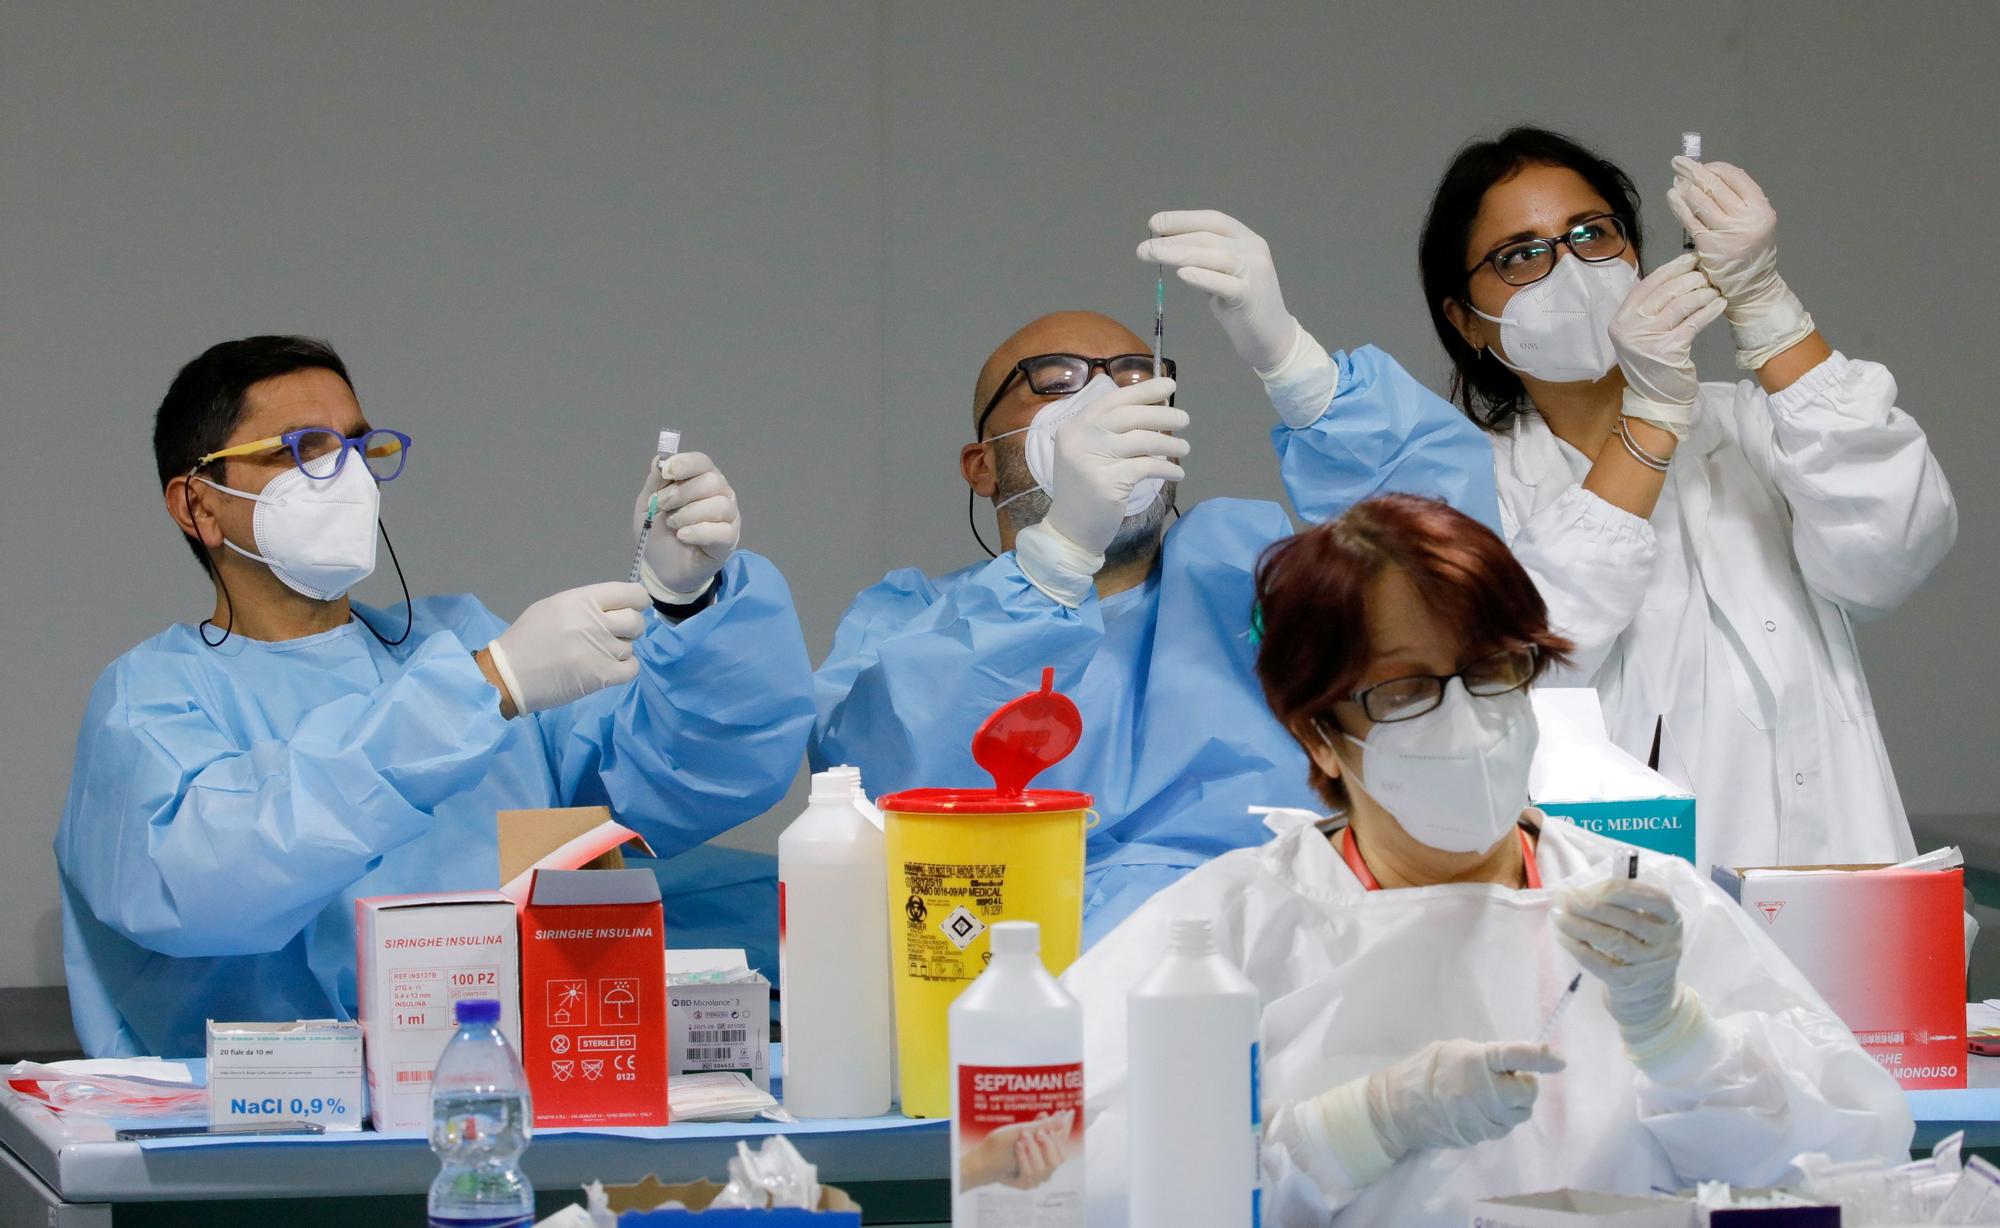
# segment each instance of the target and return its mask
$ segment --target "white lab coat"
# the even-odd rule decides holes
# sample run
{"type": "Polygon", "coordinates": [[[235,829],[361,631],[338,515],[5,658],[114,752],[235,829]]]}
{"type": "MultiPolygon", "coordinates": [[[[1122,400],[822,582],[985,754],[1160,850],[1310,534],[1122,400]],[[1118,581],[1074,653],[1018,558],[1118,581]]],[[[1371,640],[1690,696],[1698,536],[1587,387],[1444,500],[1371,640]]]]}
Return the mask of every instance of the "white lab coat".
{"type": "Polygon", "coordinates": [[[1210,917],[1219,947],[1257,985],[1262,1006],[1265,1207],[1268,1221],[1285,1228],[1331,1224],[1464,1227],[1470,1204],[1482,1197],[1573,1187],[1637,1194],[1714,1178],[1752,1186],[1773,1183],[1797,1153],[1819,1150],[1841,1160],[1905,1161],[1914,1123],[1902,1092],[1739,906],[1679,860],[1642,853],[1640,876],[1670,890],[1684,918],[1683,981],[1700,995],[1713,1022],[1704,1041],[1660,1079],[1634,1069],[1590,977],[1551,1038],[1569,1068],[1544,1080],[1532,1118],[1507,1136],[1469,1149],[1413,1151],[1367,1188],[1355,1190],[1324,1141],[1310,1098],[1445,1039],[1532,1040],[1577,967],[1556,945],[1549,913],[1561,886],[1624,868],[1630,848],[1557,821],[1543,831],[1535,858],[1545,886],[1528,891],[1476,883],[1366,892],[1325,837],[1308,826],[1216,859],[1157,895],[1076,962],[1061,979],[1084,1006],[1088,1204],[1090,1228],[1125,1225],[1126,994],[1162,957],[1174,918],[1210,917]]]}
{"type": "Polygon", "coordinates": [[[1696,797],[1699,867],[1897,861],[1916,852],[1857,652],[1852,623],[1896,609],[1925,580],[1956,539],[1957,515],[1949,486],[1916,421],[1895,406],[1896,382],[1884,367],[1835,354],[1782,392],[1769,396],[1753,383],[1703,384],[1692,437],[1679,447],[1651,521],[1630,515],[1580,488],[1591,462],[1528,411],[1493,439],[1504,535],[1545,596],[1555,627],[1578,644],[1570,683],[1597,687],[1614,742],[1643,758],[1663,713],[1689,768],[1696,797]]]}

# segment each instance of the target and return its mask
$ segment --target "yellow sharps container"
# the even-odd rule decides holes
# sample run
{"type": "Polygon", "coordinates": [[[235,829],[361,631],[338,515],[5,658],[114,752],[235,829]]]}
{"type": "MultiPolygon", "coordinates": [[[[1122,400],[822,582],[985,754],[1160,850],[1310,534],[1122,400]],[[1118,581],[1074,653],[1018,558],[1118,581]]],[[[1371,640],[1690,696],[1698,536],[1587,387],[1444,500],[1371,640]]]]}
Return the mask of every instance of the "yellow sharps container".
{"type": "Polygon", "coordinates": [[[1003,705],[982,726],[972,743],[973,758],[995,778],[992,789],[923,788],[891,794],[878,802],[885,816],[892,968],[903,1112],[912,1118],[950,1115],[948,1011],[953,1000],[986,968],[990,927],[1001,920],[1032,921],[1041,925],[1041,957],[1052,974],[1059,974],[1080,954],[1086,829],[1092,797],[1084,792],[1026,789],[1034,776],[1072,751],[1081,737],[1082,717],[1071,700],[1053,690],[1053,670],[1044,670],[1042,689],[1003,705]]]}

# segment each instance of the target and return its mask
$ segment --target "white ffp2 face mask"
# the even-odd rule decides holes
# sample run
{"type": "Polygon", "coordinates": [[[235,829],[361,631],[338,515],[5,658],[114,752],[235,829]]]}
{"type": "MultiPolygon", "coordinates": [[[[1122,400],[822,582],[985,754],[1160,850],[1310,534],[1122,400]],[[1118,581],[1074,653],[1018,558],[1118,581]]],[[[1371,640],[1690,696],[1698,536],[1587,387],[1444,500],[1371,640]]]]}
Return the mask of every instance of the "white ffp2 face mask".
{"type": "Polygon", "coordinates": [[[1512,370],[1549,382],[1593,382],[1605,376],[1617,362],[1609,335],[1610,321],[1639,280],[1636,268],[1621,258],[1592,262],[1565,255],[1547,277],[1516,292],[1496,318],[1470,307],[1475,315],[1501,326],[1500,348],[1495,348],[1494,357],[1512,370]]]}
{"type": "Polygon", "coordinates": [[[367,467],[351,458],[332,479],[315,480],[295,466],[274,478],[258,493],[243,492],[203,478],[197,479],[219,491],[256,502],[252,527],[257,553],[224,538],[225,547],[265,564],[281,582],[303,595],[321,601],[335,600],[373,572],[375,566],[380,486],[367,467]]]}
{"type": "MultiPolygon", "coordinates": [[[[1027,466],[1036,488],[1053,498],[1056,434],[1059,427],[1117,386],[1107,375],[1099,373],[1082,389],[1066,398],[1049,403],[1036,412],[1028,426],[989,437],[993,441],[1024,433],[1023,447],[1027,466]]],[[[1156,500],[1164,486],[1164,479],[1153,477],[1140,480],[1127,498],[1123,514],[1128,518],[1146,511],[1156,500]]],[[[1030,492],[1023,489],[996,506],[996,511],[1030,492]]]]}
{"type": "Polygon", "coordinates": [[[1526,688],[1491,697],[1472,697],[1460,679],[1452,679],[1437,710],[1407,721],[1375,724],[1364,741],[1341,735],[1362,750],[1361,781],[1347,781],[1376,799],[1413,839],[1432,848],[1456,854],[1488,850],[1516,825],[1528,803],[1529,770],[1538,741],[1538,727],[1526,688]]]}

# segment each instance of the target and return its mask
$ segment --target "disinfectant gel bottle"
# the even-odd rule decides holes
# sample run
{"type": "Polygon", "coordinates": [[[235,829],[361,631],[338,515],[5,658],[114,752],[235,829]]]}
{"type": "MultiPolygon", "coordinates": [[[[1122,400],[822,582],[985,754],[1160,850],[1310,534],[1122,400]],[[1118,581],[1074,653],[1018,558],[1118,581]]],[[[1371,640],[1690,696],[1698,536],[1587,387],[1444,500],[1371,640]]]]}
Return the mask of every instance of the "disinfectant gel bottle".
{"type": "Polygon", "coordinates": [[[894,1040],[891,1005],[886,857],[883,834],[855,804],[853,783],[832,771],[814,775],[809,806],[779,839],[781,1029],[784,1045],[784,1107],[800,1118],[846,1118],[885,1115],[891,1107],[890,1061],[894,1040]]]}
{"type": "Polygon", "coordinates": [[[1133,1226],[1183,1224],[1215,1228],[1250,1228],[1259,1222],[1259,1135],[1258,1074],[1260,1005],[1255,987],[1216,947],[1208,919],[1175,920],[1166,958],[1131,990],[1127,1002],[1130,1127],[1129,1223],[1133,1226]]]}
{"type": "Polygon", "coordinates": [[[1082,1228],[1084,1217],[1083,1023],[1081,1006],[1048,974],[1040,959],[1040,931],[1036,923],[1001,921],[990,930],[990,965],[949,1007],[953,1228],[1082,1228]]]}

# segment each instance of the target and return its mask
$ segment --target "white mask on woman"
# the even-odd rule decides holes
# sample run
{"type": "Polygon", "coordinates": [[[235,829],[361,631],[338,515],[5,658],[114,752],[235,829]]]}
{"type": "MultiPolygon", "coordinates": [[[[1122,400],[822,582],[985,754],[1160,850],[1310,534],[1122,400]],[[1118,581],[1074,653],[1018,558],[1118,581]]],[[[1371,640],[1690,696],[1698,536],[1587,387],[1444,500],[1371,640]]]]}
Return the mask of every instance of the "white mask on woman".
{"type": "Polygon", "coordinates": [[[1375,800],[1418,842],[1441,851],[1471,854],[1489,849],[1517,824],[1528,803],[1529,770],[1538,741],[1538,725],[1525,687],[1492,697],[1472,697],[1460,679],[1450,681],[1439,708],[1416,719],[1375,724],[1365,740],[1340,735],[1362,749],[1361,781],[1348,777],[1349,788],[1358,786],[1375,800]]]}
{"type": "Polygon", "coordinates": [[[240,491],[203,478],[196,478],[213,488],[255,502],[252,531],[259,554],[224,539],[225,546],[246,557],[265,563],[279,580],[302,595],[321,601],[335,600],[374,571],[380,496],[378,481],[363,463],[346,463],[333,478],[317,481],[295,466],[269,481],[260,493],[240,491]]]}
{"type": "Polygon", "coordinates": [[[1639,280],[1636,267],[1620,258],[1594,262],[1564,255],[1549,276],[1520,290],[1508,301],[1499,317],[1489,316],[1466,303],[1476,316],[1501,326],[1500,344],[1513,361],[1502,355],[1500,346],[1493,349],[1494,358],[1514,371],[1550,382],[1594,382],[1610,372],[1617,361],[1608,332],[1612,318],[1639,280]]]}

